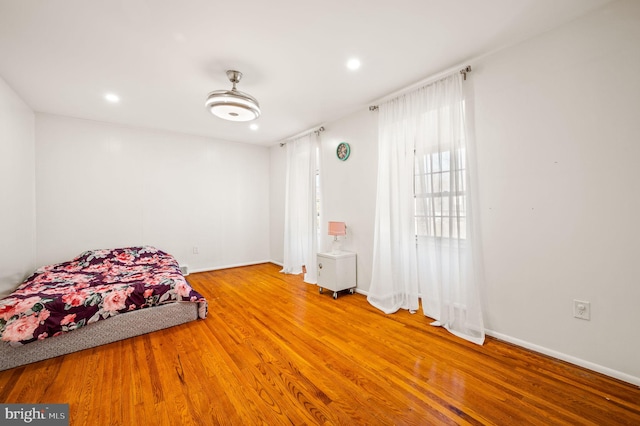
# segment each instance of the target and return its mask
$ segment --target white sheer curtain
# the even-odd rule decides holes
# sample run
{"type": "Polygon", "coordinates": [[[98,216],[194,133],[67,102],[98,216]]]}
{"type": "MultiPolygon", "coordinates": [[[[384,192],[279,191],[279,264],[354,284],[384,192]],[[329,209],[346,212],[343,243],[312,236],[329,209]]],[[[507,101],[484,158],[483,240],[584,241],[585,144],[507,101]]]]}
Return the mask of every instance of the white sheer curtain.
{"type": "Polygon", "coordinates": [[[284,245],[284,259],[282,272],[292,274],[299,274],[303,272],[303,265],[306,270],[303,281],[313,284],[317,283],[317,275],[316,258],[318,242],[317,229],[318,214],[316,202],[316,175],[319,169],[318,147],[319,141],[316,133],[312,132],[288,142],[285,146],[286,152],[286,175],[284,245]]]}
{"type": "Polygon", "coordinates": [[[474,225],[477,218],[473,209],[474,202],[477,198],[477,182],[470,178],[475,175],[475,161],[465,121],[465,109],[462,76],[456,73],[423,88],[381,105],[379,120],[379,167],[373,275],[368,301],[388,314],[400,308],[416,310],[421,296],[424,315],[435,319],[433,325],[441,325],[454,334],[478,344],[484,342],[484,330],[479,292],[482,281],[482,271],[480,259],[480,241],[474,225]]]}
{"type": "Polygon", "coordinates": [[[414,144],[417,121],[410,119],[415,108],[413,98],[402,96],[379,106],[379,134],[377,192],[374,234],[374,245],[372,279],[368,297],[369,303],[388,314],[392,313],[400,309],[417,310],[419,306],[415,235],[413,218],[414,210],[413,184],[414,144]]]}

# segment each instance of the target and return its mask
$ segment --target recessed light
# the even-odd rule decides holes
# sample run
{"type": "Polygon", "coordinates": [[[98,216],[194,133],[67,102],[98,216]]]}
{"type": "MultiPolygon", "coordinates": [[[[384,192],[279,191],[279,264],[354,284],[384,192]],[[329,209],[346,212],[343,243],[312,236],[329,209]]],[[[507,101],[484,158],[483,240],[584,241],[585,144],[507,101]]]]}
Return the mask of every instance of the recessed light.
{"type": "Polygon", "coordinates": [[[350,70],[356,70],[360,68],[361,64],[360,60],[356,58],[353,58],[349,60],[346,65],[350,70]]]}
{"type": "Polygon", "coordinates": [[[251,130],[255,131],[259,129],[259,128],[258,124],[254,123],[249,126],[251,130]]]}
{"type": "Polygon", "coordinates": [[[110,102],[112,103],[116,103],[120,101],[120,97],[112,93],[110,93],[105,95],[105,99],[110,102]]]}

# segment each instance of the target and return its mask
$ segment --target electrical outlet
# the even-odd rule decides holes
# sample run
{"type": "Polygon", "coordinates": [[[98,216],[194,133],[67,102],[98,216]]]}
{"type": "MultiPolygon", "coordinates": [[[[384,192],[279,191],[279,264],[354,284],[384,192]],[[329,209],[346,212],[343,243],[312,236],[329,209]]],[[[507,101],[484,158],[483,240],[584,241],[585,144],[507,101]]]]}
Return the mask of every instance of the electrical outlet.
{"type": "Polygon", "coordinates": [[[193,254],[199,254],[199,250],[198,247],[194,246],[193,249],[193,254]]]}
{"type": "Polygon", "coordinates": [[[590,320],[590,312],[591,314],[590,306],[590,302],[586,301],[577,300],[573,299],[573,314],[575,318],[586,320],[590,320]]]}

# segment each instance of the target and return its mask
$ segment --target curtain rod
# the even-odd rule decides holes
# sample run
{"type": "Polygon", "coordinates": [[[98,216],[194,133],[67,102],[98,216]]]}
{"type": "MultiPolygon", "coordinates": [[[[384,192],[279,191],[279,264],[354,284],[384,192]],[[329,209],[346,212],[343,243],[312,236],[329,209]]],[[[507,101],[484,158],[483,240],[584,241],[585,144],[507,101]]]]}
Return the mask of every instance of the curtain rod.
{"type": "Polygon", "coordinates": [[[315,133],[317,135],[325,130],[324,126],[320,126],[320,127],[314,130],[307,130],[287,138],[286,138],[284,142],[280,142],[280,147],[282,147],[286,145],[288,141],[304,136],[311,133],[315,133]]]}
{"type": "MultiPolygon", "coordinates": [[[[404,94],[405,94],[414,89],[420,88],[433,83],[444,78],[449,75],[455,73],[454,69],[458,67],[454,67],[433,76],[427,78],[398,91],[379,99],[374,105],[369,106],[369,111],[374,111],[378,109],[378,104],[384,101],[399,97],[404,94]]],[[[463,75],[464,80],[466,81],[467,75],[469,73],[472,71],[471,66],[468,65],[463,68],[456,71],[463,75]]]]}

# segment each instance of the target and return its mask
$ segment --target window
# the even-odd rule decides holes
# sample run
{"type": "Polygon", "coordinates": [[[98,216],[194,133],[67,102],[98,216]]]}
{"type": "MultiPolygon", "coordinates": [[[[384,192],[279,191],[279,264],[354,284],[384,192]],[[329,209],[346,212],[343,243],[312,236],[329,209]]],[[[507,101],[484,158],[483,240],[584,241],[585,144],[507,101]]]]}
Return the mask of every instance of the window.
{"type": "Polygon", "coordinates": [[[315,205],[316,213],[315,211],[316,219],[316,232],[318,240],[316,241],[322,241],[320,240],[322,233],[321,214],[321,199],[320,170],[316,167],[315,178],[315,205]]]}
{"type": "Polygon", "coordinates": [[[445,151],[429,153],[415,156],[414,185],[415,220],[415,232],[417,237],[427,237],[461,239],[466,239],[466,222],[467,218],[466,203],[466,169],[464,148],[453,151],[445,151]]]}

